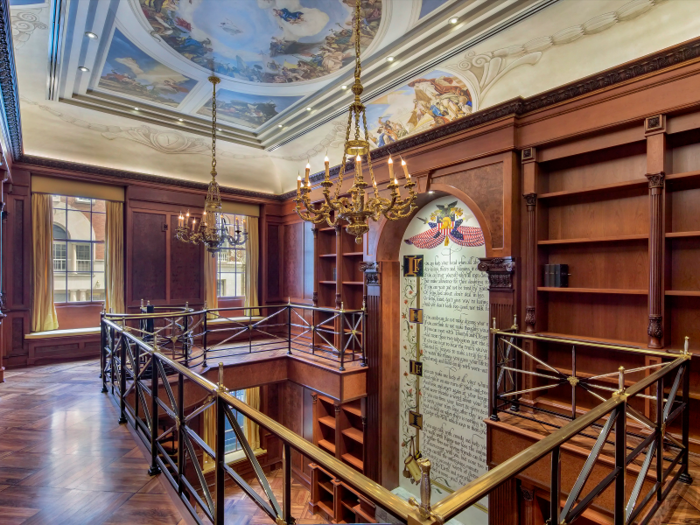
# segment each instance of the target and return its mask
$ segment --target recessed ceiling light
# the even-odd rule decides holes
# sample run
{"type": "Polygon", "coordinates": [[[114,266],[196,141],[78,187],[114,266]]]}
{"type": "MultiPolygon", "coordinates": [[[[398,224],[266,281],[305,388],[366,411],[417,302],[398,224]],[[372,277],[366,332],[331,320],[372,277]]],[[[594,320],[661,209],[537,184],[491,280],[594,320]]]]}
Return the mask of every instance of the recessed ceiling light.
{"type": "Polygon", "coordinates": [[[282,128],[284,126],[282,124],[278,124],[278,128],[282,128]]]}
{"type": "Polygon", "coordinates": [[[179,123],[180,122],[183,122],[183,119],[182,118],[178,118],[179,123]]]}
{"type": "Polygon", "coordinates": [[[87,31],[86,33],[85,31],[85,36],[86,36],[91,39],[98,39],[98,35],[97,34],[93,32],[87,31]]]}
{"type": "Polygon", "coordinates": [[[134,110],[139,111],[139,108],[138,107],[134,107],[134,110]]]}
{"type": "Polygon", "coordinates": [[[431,190],[427,192],[430,194],[434,194],[434,192],[435,191],[431,190]]]}
{"type": "Polygon", "coordinates": [[[347,86],[343,85],[342,84],[341,89],[345,90],[346,88],[347,90],[347,86]]]}
{"type": "Polygon", "coordinates": [[[217,131],[222,131],[222,129],[221,128],[217,128],[217,131]]]}
{"type": "Polygon", "coordinates": [[[460,20],[456,17],[453,17],[449,19],[449,22],[454,25],[454,24],[458,24],[456,23],[460,20]]]}
{"type": "Polygon", "coordinates": [[[82,72],[89,72],[89,68],[88,68],[84,66],[79,66],[78,69],[82,72]]]}
{"type": "Polygon", "coordinates": [[[386,60],[389,62],[393,62],[394,61],[394,57],[392,56],[388,56],[386,60]]]}
{"type": "Polygon", "coordinates": [[[307,107],[306,110],[306,111],[310,111],[313,109],[311,107],[307,107]]]}

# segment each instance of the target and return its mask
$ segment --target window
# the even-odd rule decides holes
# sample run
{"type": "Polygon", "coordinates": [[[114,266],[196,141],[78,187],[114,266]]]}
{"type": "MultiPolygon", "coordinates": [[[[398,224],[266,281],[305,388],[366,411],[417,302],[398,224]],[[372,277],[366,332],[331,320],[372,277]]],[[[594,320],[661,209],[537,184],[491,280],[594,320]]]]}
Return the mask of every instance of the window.
{"type": "MultiPolygon", "coordinates": [[[[245,277],[246,245],[240,246],[232,246],[226,241],[217,255],[217,291],[218,297],[237,297],[245,295],[245,277]]],[[[228,214],[223,214],[223,218],[228,227],[230,234],[235,237],[235,229],[244,230],[245,217],[228,214]],[[238,224],[236,228],[236,220],[238,224]]]]}
{"type": "Polygon", "coordinates": [[[105,297],[104,258],[105,247],[104,240],[106,221],[106,201],[86,198],[52,195],[53,213],[53,257],[54,279],[54,302],[61,303],[103,301],[105,297]]]}
{"type": "MultiPolygon", "coordinates": [[[[237,438],[228,418],[225,419],[225,453],[227,454],[242,449],[241,444],[237,438]]],[[[246,400],[245,390],[238,390],[229,392],[238,399],[245,402],[246,400]]],[[[232,411],[242,430],[244,427],[244,416],[236,411],[232,411]]]]}

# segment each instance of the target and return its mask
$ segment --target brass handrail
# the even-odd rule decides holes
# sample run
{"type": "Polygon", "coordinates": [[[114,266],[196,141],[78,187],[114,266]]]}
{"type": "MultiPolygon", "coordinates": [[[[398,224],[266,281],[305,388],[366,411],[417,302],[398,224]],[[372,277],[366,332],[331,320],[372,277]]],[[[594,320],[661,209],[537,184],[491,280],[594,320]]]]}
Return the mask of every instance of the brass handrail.
{"type": "Polygon", "coordinates": [[[676,354],[665,351],[657,351],[631,346],[618,345],[592,340],[587,340],[571,339],[518,332],[507,331],[491,328],[491,334],[497,335],[501,335],[545,342],[549,342],[604,349],[624,352],[628,352],[651,356],[662,357],[672,357],[682,352],[680,350],[676,354]]]}
{"type": "Polygon", "coordinates": [[[375,502],[384,505],[390,505],[392,513],[403,520],[408,521],[409,516],[415,509],[408,503],[380,485],[361,474],[264,414],[244,403],[225,391],[220,390],[216,384],[163,354],[115,323],[107,319],[103,319],[103,323],[108,327],[120,333],[147,353],[158,358],[165,364],[192,381],[212,395],[220,397],[228,404],[248,418],[275,435],[290,446],[348,483],[375,502]]]}

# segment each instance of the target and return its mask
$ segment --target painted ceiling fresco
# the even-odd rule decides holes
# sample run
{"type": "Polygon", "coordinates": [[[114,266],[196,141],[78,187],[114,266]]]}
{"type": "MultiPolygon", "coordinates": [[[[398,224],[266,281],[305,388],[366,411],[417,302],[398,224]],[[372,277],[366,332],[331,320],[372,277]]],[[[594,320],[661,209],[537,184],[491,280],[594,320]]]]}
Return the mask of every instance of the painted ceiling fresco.
{"type": "MultiPolygon", "coordinates": [[[[303,97],[288,97],[266,96],[239,93],[226,90],[217,90],[217,116],[220,120],[247,127],[256,128],[260,126],[303,97]]],[[[197,113],[211,119],[211,97],[197,113]]]]}
{"type": "MultiPolygon", "coordinates": [[[[164,42],[182,56],[203,67],[234,79],[260,83],[288,83],[313,80],[334,73],[354,60],[354,41],[352,34],[355,0],[237,0],[233,2],[218,0],[139,0],[154,35],[158,35],[164,42]]],[[[361,47],[366,48],[376,36],[382,19],[382,0],[363,0],[362,6],[361,47]]]]}
{"type": "Polygon", "coordinates": [[[120,31],[115,29],[114,34],[101,75],[98,86],[104,89],[145,100],[170,106],[177,107],[198,82],[173,70],[154,59],[126,38],[120,31]]]}
{"type": "Polygon", "coordinates": [[[370,102],[367,106],[367,117],[370,139],[375,147],[380,147],[417,133],[468,115],[474,110],[472,96],[463,80],[454,74],[439,70],[435,70],[410,81],[399,88],[370,102]]]}
{"type": "Polygon", "coordinates": [[[421,5],[421,9],[419,17],[421,19],[444,5],[451,0],[423,0],[421,5]]]}

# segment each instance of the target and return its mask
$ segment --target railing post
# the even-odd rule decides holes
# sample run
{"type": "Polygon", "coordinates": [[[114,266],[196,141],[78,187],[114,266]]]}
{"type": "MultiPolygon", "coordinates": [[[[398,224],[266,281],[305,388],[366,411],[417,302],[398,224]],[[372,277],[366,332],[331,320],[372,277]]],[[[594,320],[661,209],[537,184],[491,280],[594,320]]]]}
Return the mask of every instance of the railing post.
{"type": "Polygon", "coordinates": [[[186,301],[185,306],[185,310],[183,324],[183,337],[182,342],[185,362],[185,366],[189,368],[189,337],[187,333],[189,324],[188,321],[189,317],[188,310],[188,304],[186,301]]]}
{"type": "MultiPolygon", "coordinates": [[[[225,421],[226,417],[224,407],[224,402],[217,391],[216,404],[216,431],[215,454],[215,463],[216,467],[215,476],[215,506],[214,525],[223,525],[225,512],[225,472],[224,468],[225,456],[225,421]]],[[[220,383],[219,388],[224,387],[220,383]]]]}
{"type": "Polygon", "coordinates": [[[657,381],[656,426],[655,430],[656,456],[656,498],[659,503],[663,500],[663,440],[663,435],[665,428],[663,419],[664,399],[664,378],[663,376],[657,381]]]}
{"type": "Polygon", "coordinates": [[[558,525],[560,522],[560,497],[561,489],[560,484],[561,480],[560,475],[560,464],[561,458],[560,447],[556,446],[551,453],[551,462],[550,505],[550,516],[549,525],[558,525]]]}
{"type": "Polygon", "coordinates": [[[111,394],[114,395],[114,381],[115,359],[115,350],[116,352],[115,343],[115,333],[114,328],[110,328],[110,359],[111,363],[110,368],[110,382],[111,394]]]}
{"type": "Polygon", "coordinates": [[[577,402],[576,395],[576,387],[577,383],[576,378],[576,349],[575,345],[572,345],[572,371],[571,376],[572,398],[572,420],[576,420],[576,406],[577,402]]]}
{"type": "Polygon", "coordinates": [[[123,333],[122,334],[120,352],[120,383],[119,387],[120,391],[120,413],[119,424],[125,424],[127,421],[125,414],[126,380],[126,339],[123,333]]]}
{"type": "Polygon", "coordinates": [[[284,470],[283,475],[284,476],[283,483],[283,518],[287,525],[294,525],[295,521],[291,513],[291,492],[292,480],[291,457],[291,447],[287,442],[283,442],[283,466],[284,470]]]}
{"type": "Polygon", "coordinates": [[[615,467],[618,471],[615,481],[614,504],[613,515],[614,513],[614,525],[626,525],[627,520],[625,507],[626,497],[625,489],[626,467],[626,402],[618,407],[615,425],[615,467]]]}
{"type": "Polygon", "coordinates": [[[140,364],[140,346],[137,344],[134,349],[134,365],[135,369],[133,370],[134,384],[134,406],[135,420],[139,420],[139,407],[140,403],[139,396],[139,386],[140,364]]]}
{"type": "Polygon", "coordinates": [[[184,402],[184,377],[180,372],[178,375],[178,419],[177,423],[178,439],[178,458],[177,462],[178,468],[178,492],[181,496],[183,492],[183,483],[185,462],[184,437],[186,421],[185,423],[184,402]]]}
{"type": "Polygon", "coordinates": [[[361,343],[362,359],[361,366],[365,367],[367,366],[366,347],[365,335],[366,329],[365,330],[367,320],[365,304],[363,300],[363,306],[362,311],[360,315],[362,316],[361,321],[361,343]]]}
{"type": "Polygon", "coordinates": [[[498,335],[496,332],[496,319],[494,316],[493,321],[493,327],[491,332],[492,338],[491,367],[492,375],[489,401],[490,407],[490,419],[494,421],[499,421],[497,407],[498,403],[497,401],[498,387],[497,383],[498,379],[498,335]]]}
{"type": "Polygon", "coordinates": [[[106,352],[106,344],[107,340],[106,333],[106,325],[104,322],[104,310],[101,314],[100,328],[101,326],[100,339],[100,372],[99,377],[102,383],[101,393],[107,393],[106,381],[106,377],[105,371],[107,359],[106,352]]]}
{"type": "Polygon", "coordinates": [[[159,413],[157,400],[158,394],[158,382],[157,363],[159,351],[154,340],[153,353],[151,357],[151,399],[152,403],[151,414],[151,434],[150,438],[151,452],[151,465],[147,473],[152,476],[160,473],[160,469],[157,463],[157,444],[159,413]]]}
{"type": "Polygon", "coordinates": [[[292,329],[291,331],[292,323],[292,307],[291,302],[287,305],[288,315],[288,350],[287,356],[292,354],[291,350],[292,342],[292,329]]]}
{"type": "Polygon", "coordinates": [[[207,338],[208,330],[207,326],[208,312],[206,308],[206,304],[205,302],[203,325],[203,334],[202,338],[203,352],[203,366],[206,367],[207,365],[207,338]]]}
{"type": "Polygon", "coordinates": [[[684,406],[682,418],[682,444],[684,448],[684,452],[682,462],[682,473],[679,478],[680,481],[687,484],[691,484],[693,480],[688,471],[689,465],[689,434],[690,412],[689,401],[690,379],[690,359],[691,355],[689,352],[689,339],[686,335],[684,345],[684,355],[686,358],[686,363],[684,364],[683,389],[683,400],[684,406]]]}
{"type": "Polygon", "coordinates": [[[344,306],[341,301],[341,307],[339,315],[340,328],[339,329],[339,345],[338,349],[340,354],[340,366],[339,370],[344,372],[345,368],[344,364],[345,360],[345,315],[344,306]]]}

